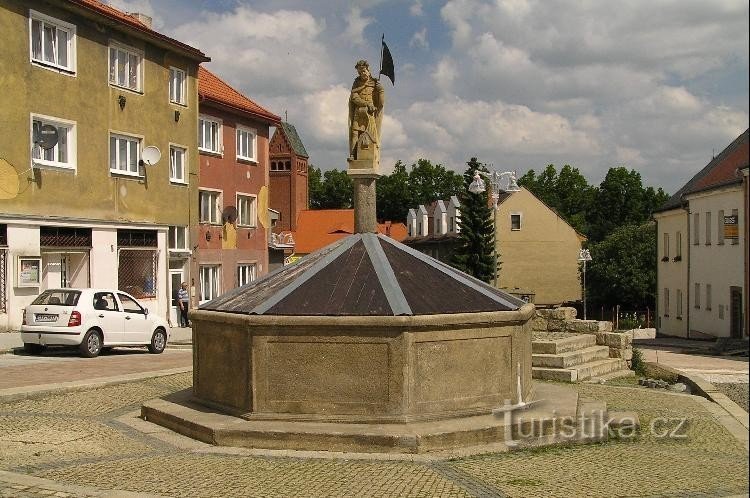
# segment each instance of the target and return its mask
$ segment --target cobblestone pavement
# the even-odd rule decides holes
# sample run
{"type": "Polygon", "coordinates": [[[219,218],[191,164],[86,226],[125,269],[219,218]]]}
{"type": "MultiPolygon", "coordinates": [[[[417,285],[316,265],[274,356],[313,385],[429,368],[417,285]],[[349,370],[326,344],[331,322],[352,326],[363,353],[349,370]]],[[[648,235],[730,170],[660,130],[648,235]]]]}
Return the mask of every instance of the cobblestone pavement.
{"type": "Polygon", "coordinates": [[[548,448],[432,462],[276,457],[183,449],[135,430],[118,419],[138,408],[141,401],[190,387],[192,376],[188,373],[74,392],[68,392],[0,404],[0,469],[51,480],[70,489],[16,483],[0,476],[0,496],[106,496],[95,493],[96,489],[115,489],[163,496],[208,497],[302,496],[306,497],[465,496],[571,497],[582,496],[725,496],[748,492],[748,456],[743,446],[715,419],[705,401],[692,397],[642,389],[589,384],[575,385],[584,397],[606,401],[612,410],[635,410],[640,416],[642,429],[638,439],[581,446],[548,448]],[[677,432],[686,438],[659,437],[648,429],[655,424],[656,433],[673,428],[684,417],[688,422],[677,432]]]}
{"type": "Polygon", "coordinates": [[[749,385],[746,383],[717,383],[713,385],[720,391],[730,398],[734,402],[747,412],[749,408],[749,385]]]}

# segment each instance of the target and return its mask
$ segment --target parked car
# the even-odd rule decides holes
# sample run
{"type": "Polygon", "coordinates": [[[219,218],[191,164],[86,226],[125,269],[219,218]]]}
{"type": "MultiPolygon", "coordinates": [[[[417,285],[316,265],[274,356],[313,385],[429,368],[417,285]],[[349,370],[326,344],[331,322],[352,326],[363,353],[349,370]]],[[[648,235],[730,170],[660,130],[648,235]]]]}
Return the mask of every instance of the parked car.
{"type": "Polygon", "coordinates": [[[83,289],[64,288],[44,290],[24,311],[21,332],[25,350],[32,354],[37,354],[47,346],[77,346],[84,357],[97,357],[102,349],[117,346],[147,346],[150,352],[156,354],[163,352],[169,338],[169,328],[165,320],[153,315],[132,296],[120,290],[87,288],[83,289]]]}

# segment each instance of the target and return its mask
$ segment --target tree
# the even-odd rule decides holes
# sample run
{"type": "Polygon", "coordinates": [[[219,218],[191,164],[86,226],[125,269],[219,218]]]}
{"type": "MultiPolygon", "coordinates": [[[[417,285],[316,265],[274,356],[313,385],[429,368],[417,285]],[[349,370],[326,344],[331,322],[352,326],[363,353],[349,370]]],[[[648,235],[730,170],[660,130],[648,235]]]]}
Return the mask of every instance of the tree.
{"type": "Polygon", "coordinates": [[[469,187],[476,171],[487,173],[487,168],[478,162],[476,158],[471,158],[463,175],[463,187],[458,195],[461,205],[461,218],[458,224],[459,230],[459,240],[451,261],[452,266],[485,282],[489,282],[494,278],[496,270],[494,256],[494,226],[491,209],[489,205],[489,195],[488,190],[477,194],[469,192],[469,187]]]}
{"type": "Polygon", "coordinates": [[[640,175],[635,169],[629,171],[624,167],[611,168],[597,190],[594,203],[588,217],[590,228],[587,234],[589,240],[597,242],[602,240],[616,229],[629,224],[634,224],[638,225],[646,222],[651,215],[640,175]]]}
{"type": "Polygon", "coordinates": [[[642,224],[630,224],[617,228],[600,242],[593,244],[590,248],[592,260],[587,267],[587,292],[590,302],[596,306],[612,306],[616,304],[635,310],[642,310],[647,307],[654,309],[656,296],[656,269],[654,263],[656,259],[656,228],[653,222],[642,224]]]}
{"type": "Polygon", "coordinates": [[[394,167],[394,171],[389,175],[384,175],[377,180],[376,187],[376,207],[378,220],[387,221],[405,221],[409,210],[411,206],[411,200],[412,196],[408,184],[409,176],[406,170],[406,166],[399,160],[394,167]]]}
{"type": "Polygon", "coordinates": [[[448,170],[440,164],[433,165],[428,159],[419,159],[416,164],[412,164],[411,169],[408,175],[408,185],[411,196],[409,208],[421,205],[427,205],[439,199],[448,199],[451,195],[456,195],[463,190],[464,186],[462,177],[453,171],[448,170]]]}
{"type": "Polygon", "coordinates": [[[336,169],[325,171],[322,175],[322,183],[321,180],[321,173],[319,169],[311,167],[308,173],[309,202],[311,209],[347,209],[353,207],[353,186],[351,178],[346,171],[340,171],[336,169]]]}

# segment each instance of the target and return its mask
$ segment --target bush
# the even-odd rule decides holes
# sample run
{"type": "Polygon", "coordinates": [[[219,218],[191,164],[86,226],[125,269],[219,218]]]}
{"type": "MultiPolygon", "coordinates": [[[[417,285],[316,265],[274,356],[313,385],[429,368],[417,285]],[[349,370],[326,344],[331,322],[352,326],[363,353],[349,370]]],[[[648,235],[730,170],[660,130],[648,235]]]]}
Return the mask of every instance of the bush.
{"type": "Polygon", "coordinates": [[[641,376],[645,376],[646,364],[643,353],[640,349],[634,348],[632,350],[631,369],[641,376]]]}

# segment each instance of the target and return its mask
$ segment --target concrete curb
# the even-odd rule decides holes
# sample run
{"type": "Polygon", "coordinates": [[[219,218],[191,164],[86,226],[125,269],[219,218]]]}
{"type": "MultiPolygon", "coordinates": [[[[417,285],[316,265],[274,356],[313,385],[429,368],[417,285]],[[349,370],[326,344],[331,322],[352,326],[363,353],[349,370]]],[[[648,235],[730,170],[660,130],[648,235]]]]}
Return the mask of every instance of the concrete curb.
{"type": "Polygon", "coordinates": [[[665,365],[648,362],[650,364],[656,365],[660,368],[668,371],[678,376],[679,380],[689,386],[692,392],[697,394],[720,406],[734,419],[742,425],[746,431],[750,430],[750,414],[717,389],[714,385],[706,381],[694,374],[685,372],[665,365]]]}
{"type": "Polygon", "coordinates": [[[72,494],[76,496],[111,498],[157,498],[163,495],[158,495],[139,493],[117,490],[103,490],[75,485],[62,484],[51,480],[15,473],[0,470],[0,482],[9,484],[16,489],[19,493],[25,493],[34,492],[31,490],[38,490],[40,494],[53,495],[53,493],[61,493],[72,494]]]}
{"type": "Polygon", "coordinates": [[[193,370],[192,366],[169,369],[106,377],[90,380],[77,381],[12,388],[0,390],[0,402],[5,402],[12,401],[49,394],[56,393],[70,392],[111,385],[131,382],[151,378],[155,378],[189,372],[193,370]]]}

